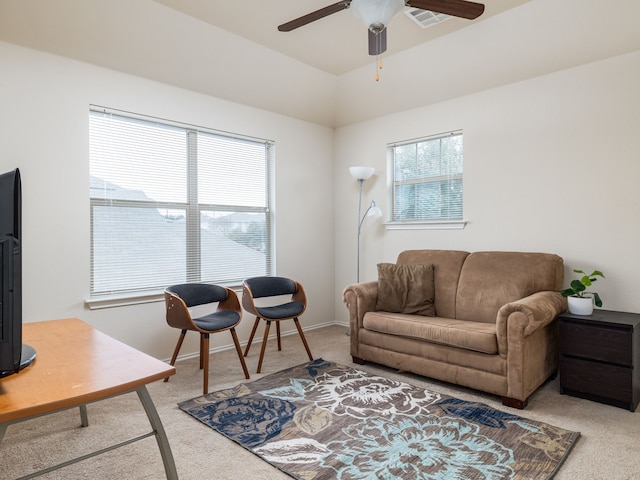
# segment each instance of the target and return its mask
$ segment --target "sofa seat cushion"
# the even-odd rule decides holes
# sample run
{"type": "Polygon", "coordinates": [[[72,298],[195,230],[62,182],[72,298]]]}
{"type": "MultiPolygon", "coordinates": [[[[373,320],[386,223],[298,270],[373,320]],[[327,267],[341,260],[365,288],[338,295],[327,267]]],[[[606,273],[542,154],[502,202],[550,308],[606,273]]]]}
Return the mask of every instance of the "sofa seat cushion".
{"type": "Polygon", "coordinates": [[[386,334],[418,339],[425,341],[494,355],[498,353],[496,331],[495,324],[452,319],[439,317],[429,317],[379,311],[365,313],[363,320],[363,327],[368,330],[386,334]]]}

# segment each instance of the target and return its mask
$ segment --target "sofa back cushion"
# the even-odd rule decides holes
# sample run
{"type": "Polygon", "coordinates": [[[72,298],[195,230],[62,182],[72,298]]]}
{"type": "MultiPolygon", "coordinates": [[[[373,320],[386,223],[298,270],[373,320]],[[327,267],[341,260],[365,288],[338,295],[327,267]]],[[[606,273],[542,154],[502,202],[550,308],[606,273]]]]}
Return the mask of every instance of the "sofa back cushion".
{"type": "Polygon", "coordinates": [[[468,252],[451,250],[407,250],[400,253],[396,263],[401,265],[414,264],[432,264],[434,267],[434,294],[435,314],[440,317],[451,318],[456,318],[456,302],[457,288],[462,267],[465,259],[469,254],[468,252]]]}
{"type": "Polygon", "coordinates": [[[564,268],[562,258],[554,254],[522,252],[474,252],[467,256],[461,270],[457,291],[455,319],[472,320],[495,324],[498,310],[504,305],[540,291],[559,291],[563,285],[564,268]]]}
{"type": "Polygon", "coordinates": [[[426,316],[435,316],[434,295],[433,264],[403,264],[382,263],[378,265],[378,292],[375,310],[396,313],[402,313],[426,316]]]}

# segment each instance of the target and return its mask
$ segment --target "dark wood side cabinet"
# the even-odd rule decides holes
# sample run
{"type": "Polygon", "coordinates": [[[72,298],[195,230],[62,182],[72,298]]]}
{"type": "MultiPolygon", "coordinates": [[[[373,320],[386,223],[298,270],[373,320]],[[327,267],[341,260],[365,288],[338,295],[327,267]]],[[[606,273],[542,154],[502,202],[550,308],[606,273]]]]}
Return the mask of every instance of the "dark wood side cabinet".
{"type": "Polygon", "coordinates": [[[640,401],[640,314],[627,313],[603,310],[595,310],[591,316],[574,315],[567,312],[559,316],[560,330],[560,393],[567,394],[635,411],[640,401]]]}

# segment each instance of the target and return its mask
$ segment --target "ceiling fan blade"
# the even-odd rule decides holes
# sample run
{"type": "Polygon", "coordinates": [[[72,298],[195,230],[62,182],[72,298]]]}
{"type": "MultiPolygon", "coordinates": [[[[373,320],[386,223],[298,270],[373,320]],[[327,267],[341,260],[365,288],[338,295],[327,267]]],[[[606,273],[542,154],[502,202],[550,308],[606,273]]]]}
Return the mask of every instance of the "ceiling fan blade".
{"type": "Polygon", "coordinates": [[[288,32],[332,14],[343,10],[349,8],[351,0],[344,0],[310,13],[278,26],[278,30],[282,32],[288,32]]]}
{"type": "Polygon", "coordinates": [[[484,11],[485,6],[483,4],[464,0],[407,0],[407,6],[463,18],[472,20],[480,16],[484,11]]]}
{"type": "Polygon", "coordinates": [[[379,55],[387,50],[387,28],[383,28],[382,30],[374,31],[368,28],[368,37],[369,55],[379,55]]]}

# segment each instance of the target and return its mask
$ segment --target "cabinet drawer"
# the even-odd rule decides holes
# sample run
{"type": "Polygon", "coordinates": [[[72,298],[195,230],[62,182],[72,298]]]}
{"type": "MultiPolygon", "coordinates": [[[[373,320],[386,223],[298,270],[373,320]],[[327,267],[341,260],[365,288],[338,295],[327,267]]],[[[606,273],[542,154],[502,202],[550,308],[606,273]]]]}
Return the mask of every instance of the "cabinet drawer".
{"type": "Polygon", "coordinates": [[[562,388],[584,393],[592,394],[625,402],[631,402],[632,396],[632,380],[633,368],[618,366],[574,358],[560,357],[560,384],[562,388]]]}
{"type": "Polygon", "coordinates": [[[560,321],[560,352],[565,355],[571,355],[623,365],[633,365],[632,329],[621,326],[606,327],[566,321],[560,321]]]}

